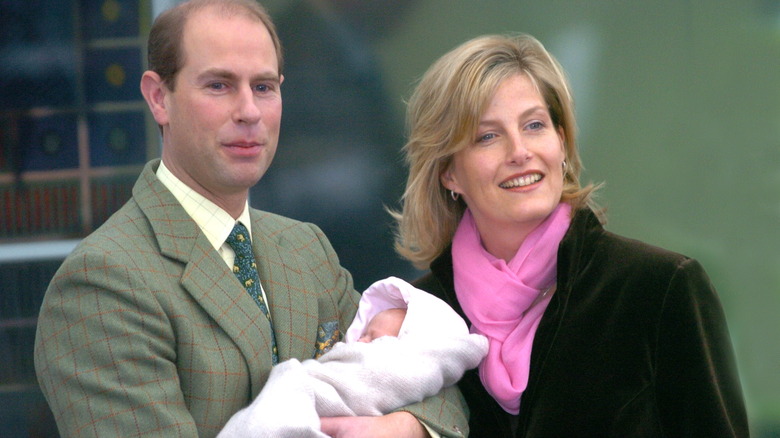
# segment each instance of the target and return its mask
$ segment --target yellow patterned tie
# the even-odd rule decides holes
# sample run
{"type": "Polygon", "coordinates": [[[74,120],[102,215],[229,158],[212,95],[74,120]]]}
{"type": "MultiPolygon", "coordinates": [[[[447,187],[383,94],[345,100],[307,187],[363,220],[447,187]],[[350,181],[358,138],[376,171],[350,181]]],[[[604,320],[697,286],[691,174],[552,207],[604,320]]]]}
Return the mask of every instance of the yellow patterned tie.
{"type": "MultiPolygon", "coordinates": [[[[233,270],[236,276],[250,295],[255,301],[271,324],[270,313],[263,297],[256,265],[247,229],[240,223],[236,223],[226,242],[235,251],[235,260],[233,270]]],[[[278,363],[278,355],[275,337],[271,323],[272,360],[274,365],[278,363]]]]}

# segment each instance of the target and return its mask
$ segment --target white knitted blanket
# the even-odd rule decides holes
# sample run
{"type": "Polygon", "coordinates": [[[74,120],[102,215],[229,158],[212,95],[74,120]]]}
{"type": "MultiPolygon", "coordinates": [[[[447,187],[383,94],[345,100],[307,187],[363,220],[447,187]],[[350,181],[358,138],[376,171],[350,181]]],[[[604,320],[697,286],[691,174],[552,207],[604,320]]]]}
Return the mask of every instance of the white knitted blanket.
{"type": "Polygon", "coordinates": [[[465,323],[446,303],[393,276],[375,283],[363,293],[356,317],[346,334],[346,343],[337,343],[332,350],[316,360],[288,360],[274,367],[264,388],[252,404],[235,414],[218,437],[266,437],[327,438],[320,430],[320,417],[343,416],[377,416],[422,400],[457,382],[466,370],[476,367],[487,353],[488,343],[484,336],[469,333],[465,323]],[[398,337],[382,337],[370,343],[351,342],[361,336],[366,323],[378,312],[393,307],[407,307],[407,314],[398,337]]]}

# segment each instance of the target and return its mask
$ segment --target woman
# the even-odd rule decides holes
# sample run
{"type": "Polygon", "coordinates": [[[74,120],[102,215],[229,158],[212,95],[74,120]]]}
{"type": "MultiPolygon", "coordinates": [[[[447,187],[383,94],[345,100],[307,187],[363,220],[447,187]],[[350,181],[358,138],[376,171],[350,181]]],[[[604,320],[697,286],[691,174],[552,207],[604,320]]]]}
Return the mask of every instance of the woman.
{"type": "Polygon", "coordinates": [[[398,223],[397,251],[419,268],[432,270],[415,285],[445,300],[466,319],[473,331],[489,337],[489,354],[476,371],[467,372],[459,385],[471,410],[471,437],[547,437],[570,436],[658,437],[665,436],[748,436],[747,418],[726,323],[716,293],[701,266],[695,260],[605,231],[591,197],[595,187],[579,185],[581,165],[576,146],[572,98],[561,67],[539,42],[529,36],[484,36],[465,43],[438,60],[424,76],[410,100],[408,110],[409,141],[404,148],[411,170],[398,223]]]}

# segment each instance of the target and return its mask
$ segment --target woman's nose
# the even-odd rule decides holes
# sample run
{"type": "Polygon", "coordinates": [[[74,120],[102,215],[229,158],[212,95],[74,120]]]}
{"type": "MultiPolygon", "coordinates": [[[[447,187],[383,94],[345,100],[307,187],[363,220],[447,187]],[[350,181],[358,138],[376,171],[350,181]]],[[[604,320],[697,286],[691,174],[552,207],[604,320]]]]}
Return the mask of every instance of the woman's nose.
{"type": "Polygon", "coordinates": [[[509,162],[515,164],[522,164],[530,160],[532,156],[530,151],[520,135],[509,135],[507,145],[507,157],[509,162]]]}

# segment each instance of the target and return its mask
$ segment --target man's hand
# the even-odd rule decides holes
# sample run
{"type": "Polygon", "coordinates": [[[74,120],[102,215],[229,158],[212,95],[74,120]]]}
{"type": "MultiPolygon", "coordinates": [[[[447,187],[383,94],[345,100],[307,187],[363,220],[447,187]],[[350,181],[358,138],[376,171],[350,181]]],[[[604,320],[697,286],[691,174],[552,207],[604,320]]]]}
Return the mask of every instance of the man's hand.
{"type": "Polygon", "coordinates": [[[411,414],[407,412],[395,412],[384,416],[374,417],[321,417],[321,431],[333,438],[429,438],[430,436],[423,425],[411,414]]]}

